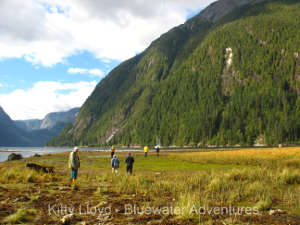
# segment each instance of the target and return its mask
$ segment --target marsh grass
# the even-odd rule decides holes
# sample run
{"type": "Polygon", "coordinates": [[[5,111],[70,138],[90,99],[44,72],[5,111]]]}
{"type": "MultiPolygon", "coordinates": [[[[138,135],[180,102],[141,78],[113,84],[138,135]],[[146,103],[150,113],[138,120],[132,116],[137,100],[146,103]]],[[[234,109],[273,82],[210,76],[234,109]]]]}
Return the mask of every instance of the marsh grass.
{"type": "Polygon", "coordinates": [[[284,162],[284,166],[289,168],[300,169],[300,159],[289,159],[291,160],[287,160],[284,162]]]}
{"type": "Polygon", "coordinates": [[[287,168],[285,169],[281,172],[279,176],[280,176],[280,179],[283,184],[293,185],[294,184],[300,184],[300,175],[299,170],[291,169],[287,169],[287,168]]]}
{"type": "Polygon", "coordinates": [[[272,205],[272,201],[271,199],[267,197],[268,198],[261,199],[260,201],[256,202],[258,203],[254,206],[258,208],[258,210],[262,211],[271,209],[272,205]]]}
{"type": "MultiPolygon", "coordinates": [[[[153,199],[151,205],[158,205],[161,201],[156,196],[164,196],[169,199],[176,199],[177,206],[185,206],[186,208],[179,216],[184,219],[193,219],[197,220],[198,216],[190,213],[190,207],[195,206],[202,207],[227,206],[231,205],[257,207],[262,212],[274,207],[284,208],[299,207],[299,192],[297,192],[299,185],[299,171],[295,165],[295,160],[291,160],[291,153],[285,152],[281,152],[281,154],[287,154],[282,157],[276,153],[270,154],[271,164],[268,160],[266,154],[271,152],[259,151],[255,155],[250,153],[251,160],[246,159],[246,162],[240,159],[238,160],[240,165],[248,165],[250,161],[255,165],[244,166],[230,169],[219,170],[218,167],[214,170],[209,169],[196,171],[192,169],[189,172],[185,171],[179,171],[175,173],[168,172],[157,176],[151,176],[143,172],[138,173],[134,176],[112,176],[110,179],[118,193],[146,195],[153,199]],[[273,166],[284,158],[289,161],[293,161],[293,166],[288,166],[284,162],[278,166],[273,166]],[[274,200],[282,197],[286,200],[276,205],[274,200]]],[[[189,159],[189,154],[193,155],[193,161],[196,162],[196,159],[206,161],[205,157],[200,157],[203,153],[190,153],[186,154],[170,155],[165,158],[172,159],[176,156],[176,161],[185,156],[189,159]]],[[[214,158],[215,161],[212,160],[208,163],[220,163],[219,159],[215,157],[215,152],[212,157],[206,152],[207,157],[214,158]]],[[[245,153],[226,152],[226,154],[242,155],[246,158],[245,153]]],[[[223,156],[232,158],[230,164],[235,162],[231,156],[223,156]]],[[[300,155],[293,153],[297,158],[300,155]]]]}
{"type": "Polygon", "coordinates": [[[39,173],[35,171],[25,168],[19,167],[15,167],[17,168],[1,169],[0,170],[0,183],[40,183],[53,182],[58,180],[58,176],[51,174],[39,173]]]}
{"type": "Polygon", "coordinates": [[[5,218],[4,218],[3,222],[13,224],[24,224],[22,223],[32,222],[36,213],[36,210],[32,209],[18,209],[15,213],[5,218]]]}
{"type": "Polygon", "coordinates": [[[300,167],[300,153],[299,148],[293,147],[291,148],[284,148],[254,149],[244,149],[228,151],[214,151],[208,152],[194,153],[172,154],[168,156],[178,160],[188,161],[197,163],[208,164],[221,164],[245,165],[258,166],[262,167],[275,168],[279,166],[290,166],[298,168],[300,167]]]}
{"type": "Polygon", "coordinates": [[[40,201],[40,196],[39,195],[35,195],[30,197],[30,202],[33,203],[31,202],[36,202],[40,201]]]}
{"type": "MultiPolygon", "coordinates": [[[[81,167],[79,171],[79,177],[76,185],[80,189],[95,187],[93,196],[101,200],[110,198],[111,193],[117,194],[120,199],[125,196],[131,198],[138,197],[140,205],[151,206],[173,205],[186,208],[178,217],[187,220],[195,220],[201,224],[203,218],[199,219],[198,215],[189,212],[192,206],[201,207],[230,206],[257,207],[263,213],[272,208],[278,208],[295,213],[300,213],[300,148],[287,148],[277,149],[263,149],[217,152],[171,153],[162,154],[159,158],[150,154],[146,160],[141,154],[135,154],[134,175],[126,175],[124,161],[126,155],[119,153],[120,164],[119,175],[111,174],[110,157],[96,153],[81,153],[81,167]]],[[[13,185],[17,186],[21,183],[28,185],[36,183],[61,183],[68,180],[70,171],[66,166],[67,153],[39,159],[55,167],[56,174],[43,174],[24,168],[24,163],[14,163],[0,169],[0,184],[13,185]]],[[[209,217],[203,223],[209,223],[209,217]]],[[[30,200],[35,201],[36,195],[30,200]]]]}
{"type": "Polygon", "coordinates": [[[199,199],[199,196],[194,193],[184,193],[180,194],[177,205],[181,209],[179,214],[177,215],[179,216],[183,219],[188,219],[186,220],[194,219],[195,215],[193,211],[194,208],[198,208],[202,207],[202,205],[199,199]]]}

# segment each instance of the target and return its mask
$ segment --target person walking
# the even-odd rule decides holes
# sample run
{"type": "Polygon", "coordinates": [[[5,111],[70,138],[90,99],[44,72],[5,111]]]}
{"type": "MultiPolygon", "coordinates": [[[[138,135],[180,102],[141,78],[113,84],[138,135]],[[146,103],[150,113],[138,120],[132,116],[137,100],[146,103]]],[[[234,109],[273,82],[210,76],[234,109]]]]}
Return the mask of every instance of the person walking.
{"type": "Polygon", "coordinates": [[[131,153],[128,153],[128,155],[126,159],[125,160],[126,165],[127,164],[126,168],[127,174],[128,172],[131,176],[133,168],[134,160],[133,156],[131,156],[131,153]]]}
{"type": "Polygon", "coordinates": [[[149,149],[147,145],[144,147],[144,156],[147,157],[149,149]]]}
{"type": "Polygon", "coordinates": [[[115,154],[111,160],[112,172],[112,173],[116,173],[117,175],[118,171],[119,165],[120,164],[119,160],[115,154]]]}
{"type": "Polygon", "coordinates": [[[156,145],[155,148],[157,155],[158,156],[159,156],[160,150],[160,145],[156,145]]]}
{"type": "Polygon", "coordinates": [[[111,157],[112,159],[115,153],[115,149],[114,146],[112,146],[110,152],[111,150],[111,157]]]}
{"type": "Polygon", "coordinates": [[[79,167],[80,169],[80,162],[79,155],[78,153],[79,149],[78,147],[74,147],[73,151],[69,154],[69,161],[68,163],[71,170],[70,186],[74,184],[75,184],[77,178],[78,172],[79,167]]]}

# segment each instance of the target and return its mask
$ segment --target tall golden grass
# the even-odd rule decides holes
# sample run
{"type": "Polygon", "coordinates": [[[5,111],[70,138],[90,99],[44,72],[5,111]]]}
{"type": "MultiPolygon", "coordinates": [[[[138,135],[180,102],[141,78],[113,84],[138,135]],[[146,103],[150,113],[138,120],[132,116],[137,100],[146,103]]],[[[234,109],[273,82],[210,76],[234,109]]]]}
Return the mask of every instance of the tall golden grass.
{"type": "MultiPolygon", "coordinates": [[[[246,206],[256,207],[261,212],[274,208],[280,208],[295,213],[300,210],[300,148],[290,148],[280,149],[274,148],[272,149],[249,149],[237,151],[209,152],[170,154],[168,157],[175,160],[182,160],[195,163],[212,164],[229,164],[244,165],[246,166],[223,170],[206,170],[195,172],[185,172],[169,173],[156,176],[151,176],[141,172],[135,176],[111,177],[111,181],[115,190],[121,194],[134,194],[143,196],[147,199],[151,199],[151,204],[161,206],[161,200],[157,196],[167,196],[170,200],[175,199],[173,203],[178,206],[201,206],[205,207],[226,206],[246,206]]],[[[185,219],[195,218],[198,216],[191,214],[186,210],[179,216],[185,219]]]]}
{"type": "MultiPolygon", "coordinates": [[[[131,196],[135,196],[140,199],[139,204],[147,206],[160,206],[169,205],[190,207],[194,205],[198,207],[233,206],[256,207],[262,212],[274,208],[279,208],[292,213],[300,213],[300,148],[273,148],[271,149],[247,149],[228,151],[196,152],[190,153],[171,153],[166,156],[160,156],[173,160],[212,165],[208,169],[184,171],[174,169],[173,171],[157,173],[141,169],[132,176],[121,174],[115,175],[110,172],[109,161],[106,168],[92,168],[92,163],[88,169],[81,169],[79,174],[78,185],[94,185],[98,187],[94,194],[101,197],[112,192],[119,193],[120,198],[131,196]],[[232,165],[226,169],[213,169],[213,165],[219,164],[232,165]]],[[[63,178],[67,181],[67,170],[61,170],[55,175],[39,173],[25,168],[22,164],[11,167],[0,168],[0,184],[13,183],[26,183],[61,182],[63,178]]],[[[189,210],[184,210],[178,216],[184,219],[198,219],[198,216],[189,212],[189,210]]]]}
{"type": "Polygon", "coordinates": [[[35,171],[25,168],[20,167],[17,167],[13,168],[1,168],[0,171],[0,183],[44,183],[58,181],[59,177],[53,174],[43,173],[39,173],[35,171]]]}
{"type": "Polygon", "coordinates": [[[199,152],[176,154],[170,154],[169,158],[170,157],[175,159],[206,164],[212,163],[223,164],[248,165],[266,166],[269,167],[285,166],[297,168],[300,168],[300,147],[291,147],[289,148],[271,148],[267,149],[263,148],[259,149],[244,149],[228,151],[223,151],[199,152]]]}

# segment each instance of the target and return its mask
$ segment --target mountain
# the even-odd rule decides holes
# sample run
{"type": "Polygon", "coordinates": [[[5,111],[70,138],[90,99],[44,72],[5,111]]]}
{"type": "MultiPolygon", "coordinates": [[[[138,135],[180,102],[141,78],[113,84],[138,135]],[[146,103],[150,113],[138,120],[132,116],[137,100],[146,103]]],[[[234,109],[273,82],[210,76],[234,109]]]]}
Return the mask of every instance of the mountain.
{"type": "MultiPolygon", "coordinates": [[[[264,2],[266,0],[260,0],[256,1],[250,0],[220,0],[222,1],[217,1],[213,3],[201,12],[196,18],[199,19],[210,21],[210,22],[215,23],[223,17],[225,16],[234,10],[250,3],[264,2]]],[[[188,21],[187,24],[189,23],[188,21]]]]}
{"type": "Polygon", "coordinates": [[[54,128],[57,124],[62,123],[66,124],[73,123],[77,114],[79,110],[79,108],[74,108],[66,112],[56,112],[47,114],[45,118],[43,119],[41,124],[40,129],[49,129],[54,128]]]}
{"type": "MultiPolygon", "coordinates": [[[[21,129],[24,135],[28,137],[30,146],[44,146],[47,141],[59,134],[64,127],[65,126],[74,122],[76,116],[80,108],[74,108],[70,110],[65,112],[56,112],[47,114],[44,119],[40,120],[35,119],[31,120],[20,120],[14,121],[15,125],[20,129],[21,129]]],[[[22,146],[24,145],[19,145],[22,146]]]]}
{"type": "Polygon", "coordinates": [[[73,125],[67,125],[57,137],[48,142],[49,145],[60,145],[149,144],[154,145],[158,140],[163,145],[243,145],[289,143],[296,143],[300,141],[300,19],[300,2],[295,0],[219,0],[208,7],[199,14],[182,25],[174,28],[156,40],[142,53],[122,63],[100,82],[82,107],[73,125]]]}
{"type": "Polygon", "coordinates": [[[16,120],[14,121],[16,125],[17,126],[22,129],[28,131],[38,130],[41,129],[42,120],[36,119],[31,119],[29,120],[16,120]]]}
{"type": "Polygon", "coordinates": [[[62,124],[67,125],[65,124],[73,123],[77,114],[79,110],[79,108],[74,108],[70,110],[65,112],[55,112],[47,114],[44,119],[40,120],[36,119],[26,120],[16,120],[15,122],[18,127],[24,130],[29,131],[45,129],[52,129],[58,126],[63,126],[62,124]]]}
{"type": "Polygon", "coordinates": [[[30,144],[30,140],[27,136],[25,132],[18,128],[8,115],[6,113],[0,105],[0,146],[7,146],[5,147],[14,146],[29,146],[30,144]]]}
{"type": "Polygon", "coordinates": [[[10,147],[12,146],[23,147],[44,146],[46,142],[57,135],[63,128],[67,124],[74,122],[76,115],[79,110],[79,108],[72,109],[67,112],[50,113],[42,120],[33,120],[17,121],[13,121],[5,112],[1,106],[0,109],[0,146],[10,147]]]}

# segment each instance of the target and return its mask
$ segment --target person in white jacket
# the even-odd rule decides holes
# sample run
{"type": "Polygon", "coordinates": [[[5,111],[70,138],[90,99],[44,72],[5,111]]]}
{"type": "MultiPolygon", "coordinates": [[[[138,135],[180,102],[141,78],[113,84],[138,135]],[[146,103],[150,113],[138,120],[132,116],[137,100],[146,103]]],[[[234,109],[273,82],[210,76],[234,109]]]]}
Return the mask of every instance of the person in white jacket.
{"type": "Polygon", "coordinates": [[[70,153],[69,158],[69,167],[71,170],[70,187],[73,183],[74,185],[77,178],[78,172],[79,167],[80,169],[80,162],[79,155],[78,153],[79,149],[78,147],[74,147],[74,150],[70,153]]]}

